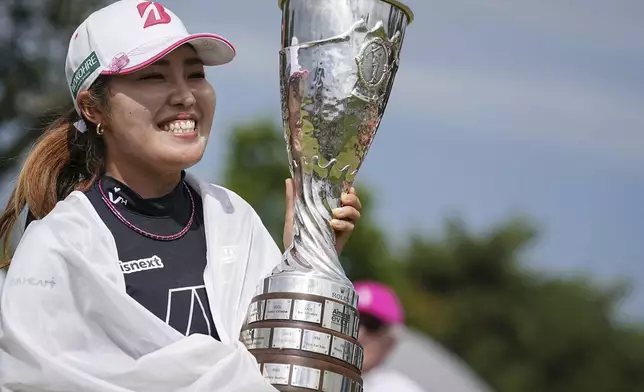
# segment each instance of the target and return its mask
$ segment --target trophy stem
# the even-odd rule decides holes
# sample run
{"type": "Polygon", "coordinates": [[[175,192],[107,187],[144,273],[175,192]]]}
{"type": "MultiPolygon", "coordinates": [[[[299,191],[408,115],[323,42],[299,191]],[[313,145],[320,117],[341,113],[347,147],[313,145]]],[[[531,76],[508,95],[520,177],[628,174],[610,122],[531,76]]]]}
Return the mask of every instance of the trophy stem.
{"type": "MultiPolygon", "coordinates": [[[[300,165],[294,164],[292,173],[295,181],[296,193],[294,212],[293,235],[292,245],[285,251],[281,265],[276,272],[298,272],[304,274],[313,274],[346,285],[351,285],[340,262],[336,247],[335,232],[330,222],[332,218],[332,210],[340,205],[340,196],[341,190],[337,190],[327,181],[323,178],[318,178],[314,175],[304,174],[299,168],[306,163],[301,161],[300,165]]],[[[331,170],[332,162],[327,169],[331,170]]]]}

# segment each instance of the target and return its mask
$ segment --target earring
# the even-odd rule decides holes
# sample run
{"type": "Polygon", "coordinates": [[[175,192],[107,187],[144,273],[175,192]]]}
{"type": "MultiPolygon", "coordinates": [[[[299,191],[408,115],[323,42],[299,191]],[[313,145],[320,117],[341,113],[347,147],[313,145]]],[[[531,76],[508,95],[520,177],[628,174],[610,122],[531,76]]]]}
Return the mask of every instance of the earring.
{"type": "Polygon", "coordinates": [[[104,132],[104,130],[102,124],[103,123],[99,123],[96,127],[96,133],[98,136],[102,136],[104,132]]]}

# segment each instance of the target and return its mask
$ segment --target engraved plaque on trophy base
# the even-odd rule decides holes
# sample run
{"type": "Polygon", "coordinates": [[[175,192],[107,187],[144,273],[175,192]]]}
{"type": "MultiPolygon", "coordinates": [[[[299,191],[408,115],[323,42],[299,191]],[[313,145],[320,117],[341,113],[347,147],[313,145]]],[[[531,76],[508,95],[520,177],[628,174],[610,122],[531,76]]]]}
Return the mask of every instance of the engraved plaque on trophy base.
{"type": "Polygon", "coordinates": [[[248,311],[246,321],[241,333],[241,340],[257,360],[264,377],[280,391],[362,392],[362,380],[360,373],[363,357],[363,348],[357,343],[359,317],[356,309],[357,297],[352,288],[340,286],[321,278],[289,276],[285,274],[266,278],[260,294],[254,297],[248,311]]]}
{"type": "Polygon", "coordinates": [[[363,392],[362,380],[357,372],[349,372],[344,368],[331,365],[324,361],[317,361],[298,355],[274,355],[266,354],[261,357],[260,368],[265,378],[278,390],[284,392],[309,392],[313,391],[336,392],[363,392]]]}

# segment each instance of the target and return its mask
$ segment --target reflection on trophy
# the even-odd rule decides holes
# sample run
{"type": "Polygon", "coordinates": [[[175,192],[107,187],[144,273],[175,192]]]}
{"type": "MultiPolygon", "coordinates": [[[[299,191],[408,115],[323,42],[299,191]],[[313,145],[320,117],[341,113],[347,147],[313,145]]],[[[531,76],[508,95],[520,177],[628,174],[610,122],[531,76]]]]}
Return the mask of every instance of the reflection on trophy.
{"type": "Polygon", "coordinates": [[[281,263],[259,286],[250,306],[240,339],[256,358],[265,377],[280,391],[308,391],[347,392],[362,391],[361,373],[363,350],[357,341],[359,320],[356,293],[341,264],[335,248],[335,235],[330,223],[333,209],[339,207],[341,193],[349,190],[374,138],[385,109],[398,67],[400,51],[406,28],[413,18],[412,10],[394,0],[279,0],[282,8],[282,48],[280,56],[281,97],[285,137],[291,173],[296,185],[294,236],[292,246],[286,250],[281,263]]]}

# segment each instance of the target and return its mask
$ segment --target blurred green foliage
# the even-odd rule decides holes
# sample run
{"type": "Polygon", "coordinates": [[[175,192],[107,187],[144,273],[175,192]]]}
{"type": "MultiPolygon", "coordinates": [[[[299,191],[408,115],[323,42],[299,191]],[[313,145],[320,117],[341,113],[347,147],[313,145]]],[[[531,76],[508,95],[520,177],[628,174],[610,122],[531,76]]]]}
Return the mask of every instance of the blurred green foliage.
{"type": "MultiPolygon", "coordinates": [[[[409,238],[401,248],[390,249],[387,231],[372,219],[375,202],[368,188],[358,188],[364,206],[363,215],[341,258],[347,274],[352,280],[375,279],[391,284],[399,293],[406,309],[410,326],[426,333],[462,358],[497,392],[591,392],[644,391],[644,334],[644,330],[620,322],[616,317],[616,307],[625,293],[625,286],[602,287],[580,278],[559,278],[541,274],[524,266],[521,261],[522,254],[537,238],[537,230],[527,220],[511,219],[483,233],[473,233],[460,219],[447,219],[441,239],[419,235],[409,238]]],[[[281,245],[284,216],[284,180],[288,175],[284,139],[280,129],[270,121],[258,120],[236,126],[231,135],[229,154],[224,175],[225,185],[237,192],[255,207],[277,242],[281,245]]]]}

